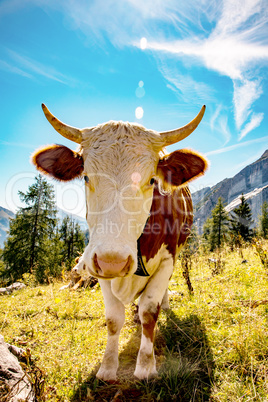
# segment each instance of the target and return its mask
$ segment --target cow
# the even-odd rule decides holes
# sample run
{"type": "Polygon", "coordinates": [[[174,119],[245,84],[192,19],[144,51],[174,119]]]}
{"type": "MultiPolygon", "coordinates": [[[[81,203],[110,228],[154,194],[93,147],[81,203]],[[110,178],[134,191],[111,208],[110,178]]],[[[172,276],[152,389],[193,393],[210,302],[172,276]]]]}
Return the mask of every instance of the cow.
{"type": "Polygon", "coordinates": [[[204,105],[197,116],[188,124],[178,129],[162,132],[147,129],[140,124],[118,121],[112,121],[92,127],[81,129],[66,125],[52,115],[46,106],[41,105],[48,121],[60,135],[80,145],[78,150],[74,151],[63,145],[48,145],[35,151],[31,159],[38,170],[61,181],[84,177],[87,210],[86,215],[90,233],[90,240],[79,260],[84,276],[91,275],[99,280],[104,300],[108,339],[103,359],[96,377],[109,383],[117,380],[119,335],[125,320],[125,306],[139,297],[139,316],[142,328],[141,341],[134,374],[139,380],[148,379],[157,374],[153,345],[155,327],[161,305],[168,306],[167,290],[178,254],[190,233],[190,229],[193,221],[193,208],[190,192],[187,186],[190,181],[204,174],[208,166],[207,160],[200,154],[188,149],[180,149],[168,154],[165,150],[166,146],[179,142],[192,133],[201,121],[205,111],[204,105]]]}

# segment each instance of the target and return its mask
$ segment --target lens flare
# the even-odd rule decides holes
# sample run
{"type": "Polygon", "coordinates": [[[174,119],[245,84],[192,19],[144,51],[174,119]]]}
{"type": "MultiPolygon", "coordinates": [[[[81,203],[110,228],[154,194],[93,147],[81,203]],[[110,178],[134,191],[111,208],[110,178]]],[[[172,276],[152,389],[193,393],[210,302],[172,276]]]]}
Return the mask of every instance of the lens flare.
{"type": "Polygon", "coordinates": [[[143,81],[139,81],[138,86],[135,91],[135,94],[137,98],[141,98],[145,96],[144,82],[143,81]]]}
{"type": "Polygon", "coordinates": [[[142,119],[144,112],[143,108],[141,107],[137,107],[135,111],[135,115],[137,119],[142,119]]]}
{"type": "Polygon", "coordinates": [[[147,39],[144,37],[143,36],[140,40],[140,46],[141,50],[145,50],[147,47],[147,39]]]}
{"type": "Polygon", "coordinates": [[[131,176],[132,181],[134,184],[138,184],[141,180],[141,176],[139,172],[133,172],[131,176]]]}

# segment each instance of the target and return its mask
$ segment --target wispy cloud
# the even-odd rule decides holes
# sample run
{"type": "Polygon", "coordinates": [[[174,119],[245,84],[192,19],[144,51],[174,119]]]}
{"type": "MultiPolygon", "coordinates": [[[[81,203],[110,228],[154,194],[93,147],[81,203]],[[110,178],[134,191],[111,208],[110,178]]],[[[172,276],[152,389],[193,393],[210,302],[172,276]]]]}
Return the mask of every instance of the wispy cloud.
{"type": "Polygon", "coordinates": [[[218,128],[222,135],[223,135],[224,139],[224,145],[225,145],[229,142],[231,138],[231,134],[228,125],[228,119],[227,115],[222,115],[224,116],[220,116],[220,117],[218,120],[218,128]]]}
{"type": "Polygon", "coordinates": [[[215,20],[215,27],[207,37],[203,35],[196,35],[178,40],[148,40],[148,48],[154,51],[177,55],[180,59],[188,58],[193,65],[200,63],[207,68],[230,78],[233,82],[234,91],[233,100],[234,104],[235,120],[238,130],[244,125],[252,112],[253,104],[262,94],[261,80],[251,79],[253,68],[256,68],[256,64],[267,63],[268,59],[267,32],[268,27],[265,1],[259,0],[223,0],[221,14],[219,17],[217,12],[211,14],[215,20]]]}
{"type": "Polygon", "coordinates": [[[235,111],[235,116],[236,126],[239,131],[242,126],[249,116],[251,112],[252,104],[262,95],[262,90],[260,82],[255,80],[255,81],[244,80],[242,81],[234,81],[234,91],[233,100],[235,111]]]}
{"type": "Polygon", "coordinates": [[[239,140],[241,140],[243,138],[250,132],[256,128],[260,125],[264,117],[264,114],[262,113],[257,114],[253,113],[250,121],[249,121],[241,132],[239,136],[239,140]]]}
{"type": "Polygon", "coordinates": [[[3,60],[0,60],[0,70],[15,74],[20,75],[24,77],[32,79],[33,77],[32,75],[23,70],[22,69],[10,64],[3,60]]]}
{"type": "MultiPolygon", "coordinates": [[[[148,47],[157,58],[172,54],[178,60],[183,61],[188,65],[193,66],[204,67],[230,79],[233,83],[234,120],[238,131],[245,125],[250,128],[249,121],[254,111],[254,104],[262,94],[262,81],[252,77],[256,76],[256,70],[268,63],[268,51],[267,32],[268,28],[267,9],[267,0],[211,0],[190,0],[178,2],[177,0],[93,0],[89,2],[82,0],[77,0],[74,7],[74,0],[26,0],[26,3],[15,0],[4,0],[0,5],[0,15],[8,12],[18,4],[21,8],[21,3],[34,4],[45,9],[51,8],[59,11],[64,14],[66,23],[72,28],[79,30],[96,41],[105,41],[107,37],[116,46],[139,46],[139,39],[143,36],[147,38],[148,47]]],[[[187,102],[186,92],[190,89],[191,93],[195,91],[198,97],[206,94],[205,90],[209,86],[195,77],[192,71],[184,74],[173,68],[168,71],[161,67],[161,72],[169,83],[169,87],[187,102]]],[[[41,64],[24,56],[18,55],[17,60],[20,69],[28,74],[40,76],[66,84],[70,83],[69,77],[64,76],[50,67],[41,64]]],[[[244,127],[244,137],[249,131],[244,127]]],[[[192,99],[189,94],[188,101],[192,99]]],[[[226,131],[225,136],[229,138],[226,131]]]]}
{"type": "Polygon", "coordinates": [[[210,120],[210,128],[212,132],[216,131],[220,133],[223,136],[224,140],[224,146],[230,141],[231,137],[231,133],[228,124],[228,117],[222,105],[223,104],[219,104],[216,109],[210,120]]]}
{"type": "Polygon", "coordinates": [[[5,71],[9,73],[15,74],[33,80],[44,78],[61,83],[62,84],[71,86],[76,85],[77,81],[71,77],[63,74],[56,70],[55,68],[45,64],[9,49],[5,49],[6,58],[8,61],[4,60],[0,60],[0,70],[5,71]]]}
{"type": "Polygon", "coordinates": [[[59,82],[63,84],[67,84],[68,83],[68,79],[62,74],[58,72],[52,67],[43,64],[37,61],[25,56],[18,54],[18,53],[11,50],[7,50],[11,58],[17,63],[23,67],[27,70],[38,76],[47,77],[45,78],[59,82]]]}
{"type": "Polygon", "coordinates": [[[210,101],[215,100],[213,88],[207,84],[203,82],[194,80],[190,74],[181,74],[175,69],[170,67],[164,62],[159,60],[159,68],[161,72],[165,78],[168,82],[167,86],[173,91],[175,92],[179,99],[181,99],[185,102],[193,102],[194,99],[198,103],[202,103],[210,101]]]}
{"type": "Polygon", "coordinates": [[[214,131],[215,123],[217,120],[221,112],[223,107],[221,106],[223,105],[219,104],[216,109],[210,120],[210,127],[212,132],[214,131]]]}
{"type": "Polygon", "coordinates": [[[266,136],[253,140],[251,140],[243,142],[237,144],[222,148],[206,153],[205,155],[208,156],[225,153],[228,152],[244,147],[257,143],[266,142],[268,141],[268,136],[266,136]]]}
{"type": "Polygon", "coordinates": [[[30,0],[34,3],[44,8],[51,8],[59,10],[64,13],[68,21],[73,28],[81,30],[85,34],[94,33],[95,39],[97,41],[105,40],[108,36],[110,41],[116,46],[133,45],[133,38],[138,39],[141,35],[153,38],[155,35],[162,36],[160,26],[162,22],[172,24],[182,33],[189,33],[188,24],[194,23],[197,27],[197,14],[205,7],[207,0],[191,0],[180,2],[176,0],[116,0],[93,0],[89,1],[81,0],[77,0],[74,7],[74,0],[30,0]]]}
{"type": "Polygon", "coordinates": [[[22,143],[14,142],[4,141],[0,140],[0,144],[6,146],[12,147],[27,148],[32,150],[33,148],[33,144],[22,143]]]}
{"type": "Polygon", "coordinates": [[[262,43],[265,41],[267,29],[267,19],[265,11],[265,2],[261,0],[236,0],[236,2],[229,0],[222,1],[222,11],[220,16],[218,16],[219,7],[216,1],[212,4],[216,10],[212,13],[216,26],[208,35],[198,33],[192,31],[188,37],[177,40],[148,40],[148,48],[153,50],[162,51],[179,55],[195,58],[202,62],[206,67],[230,78],[234,80],[243,79],[251,64],[268,59],[268,46],[262,43]]]}
{"type": "MultiPolygon", "coordinates": [[[[119,46],[133,44],[139,47],[139,38],[143,36],[147,37],[147,48],[157,54],[160,71],[168,82],[169,88],[186,102],[191,102],[195,98],[211,99],[213,91],[211,87],[195,78],[192,72],[184,74],[176,68],[167,68],[169,60],[163,63],[164,55],[176,55],[177,59],[189,61],[194,66],[203,66],[233,80],[233,91],[234,117],[238,131],[245,125],[252,114],[254,102],[262,95],[262,80],[252,79],[254,68],[268,62],[268,53],[267,34],[268,24],[265,0],[223,0],[219,2],[215,0],[208,3],[206,0],[191,0],[180,2],[176,0],[129,0],[123,1],[101,0],[88,3],[78,2],[74,10],[71,0],[66,0],[61,6],[79,29],[86,33],[91,30],[100,37],[105,30],[112,42],[119,46]],[[160,29],[164,23],[173,24],[174,30],[167,40],[165,29],[160,29]]],[[[226,142],[231,137],[227,119],[221,116],[220,123],[226,142]]],[[[248,129],[254,125],[248,123],[244,130],[244,136],[249,133],[248,129]]]]}

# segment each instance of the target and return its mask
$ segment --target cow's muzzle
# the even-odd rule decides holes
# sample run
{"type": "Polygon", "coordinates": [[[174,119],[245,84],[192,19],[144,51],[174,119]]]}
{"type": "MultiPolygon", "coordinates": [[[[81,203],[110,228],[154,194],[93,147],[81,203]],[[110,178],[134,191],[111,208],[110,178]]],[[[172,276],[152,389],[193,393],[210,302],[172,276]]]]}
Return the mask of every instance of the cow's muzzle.
{"type": "Polygon", "coordinates": [[[133,262],[132,256],[128,256],[127,258],[123,258],[119,255],[114,253],[103,255],[95,253],[93,260],[93,266],[94,270],[99,278],[111,279],[117,277],[123,277],[127,275],[133,262]]]}

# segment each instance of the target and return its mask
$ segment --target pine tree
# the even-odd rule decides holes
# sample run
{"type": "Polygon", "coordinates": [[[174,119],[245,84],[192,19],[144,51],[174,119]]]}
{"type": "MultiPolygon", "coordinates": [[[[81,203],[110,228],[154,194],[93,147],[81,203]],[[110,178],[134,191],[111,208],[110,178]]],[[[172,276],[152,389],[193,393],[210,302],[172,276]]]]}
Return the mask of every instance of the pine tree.
{"type": "Polygon", "coordinates": [[[218,202],[216,206],[212,211],[212,224],[210,236],[210,248],[212,252],[217,247],[219,250],[226,239],[229,231],[229,218],[228,214],[225,210],[222,198],[220,197],[219,196],[218,202]]]}
{"type": "MultiPolygon", "coordinates": [[[[5,268],[4,263],[2,259],[3,250],[1,248],[0,251],[0,278],[3,277],[4,272],[5,268]]],[[[0,282],[0,286],[2,285],[1,283],[1,279],[0,282]]]]}
{"type": "Polygon", "coordinates": [[[83,252],[85,245],[85,235],[81,230],[79,224],[74,222],[74,221],[70,216],[66,216],[63,220],[61,225],[59,229],[59,233],[62,244],[62,257],[64,262],[68,269],[70,269],[75,259],[79,254],[83,252]]]}
{"type": "Polygon", "coordinates": [[[208,217],[203,226],[203,232],[202,237],[205,241],[205,243],[208,243],[209,241],[210,236],[212,229],[212,218],[210,217],[208,217]]]}
{"type": "Polygon", "coordinates": [[[260,217],[260,232],[261,236],[265,238],[266,240],[268,237],[268,202],[265,201],[262,206],[262,213],[260,217]]]}
{"type": "Polygon", "coordinates": [[[35,179],[34,184],[30,186],[27,193],[19,192],[20,199],[27,205],[19,209],[14,219],[11,220],[9,234],[3,252],[3,259],[6,266],[5,274],[15,279],[19,279],[26,272],[35,272],[39,280],[45,280],[45,272],[49,265],[49,258],[54,245],[53,243],[55,226],[57,221],[53,187],[39,174],[35,179]]]}
{"type": "Polygon", "coordinates": [[[253,230],[249,227],[253,224],[251,209],[243,194],[242,194],[240,199],[241,201],[240,205],[232,211],[231,228],[235,240],[239,242],[239,238],[240,238],[245,241],[249,241],[252,239],[253,235],[253,230]]]}

